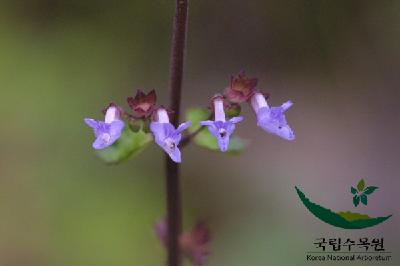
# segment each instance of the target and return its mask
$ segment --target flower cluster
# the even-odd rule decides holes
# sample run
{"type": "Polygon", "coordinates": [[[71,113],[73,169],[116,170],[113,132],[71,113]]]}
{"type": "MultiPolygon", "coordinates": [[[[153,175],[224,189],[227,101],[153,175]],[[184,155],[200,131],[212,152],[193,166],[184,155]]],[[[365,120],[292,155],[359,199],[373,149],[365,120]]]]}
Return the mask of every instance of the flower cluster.
{"type": "Polygon", "coordinates": [[[269,96],[262,93],[257,89],[258,80],[254,78],[248,78],[243,71],[235,77],[232,77],[230,86],[226,88],[224,94],[227,100],[233,103],[239,103],[249,102],[257,118],[257,125],[267,132],[278,136],[287,140],[292,140],[296,137],[287,122],[284,114],[293,104],[290,100],[278,107],[269,107],[267,100],[269,96]]]}
{"type": "MultiPolygon", "coordinates": [[[[225,89],[223,94],[216,94],[211,100],[211,109],[215,120],[200,121],[200,125],[208,127],[210,134],[216,138],[220,150],[224,152],[228,150],[230,137],[233,133],[237,124],[243,120],[243,116],[236,116],[228,117],[226,111],[236,108],[240,108],[241,103],[248,103],[255,113],[257,120],[257,125],[265,131],[287,140],[292,140],[296,137],[286,120],[285,113],[293,104],[290,100],[277,107],[270,107],[267,102],[267,96],[260,92],[257,88],[258,79],[247,77],[243,71],[236,76],[231,78],[230,85],[225,89]]],[[[157,96],[154,90],[146,94],[139,89],[134,97],[128,97],[127,102],[133,114],[126,112],[120,107],[113,103],[104,110],[105,116],[104,122],[86,118],[85,123],[93,129],[95,136],[95,140],[93,144],[93,149],[104,149],[112,145],[120,138],[125,127],[124,118],[131,126],[138,121],[145,123],[154,137],[155,143],[159,145],[170,157],[174,162],[179,163],[182,161],[179,146],[182,136],[183,131],[191,125],[191,121],[183,123],[176,128],[170,123],[169,114],[171,111],[163,107],[156,107],[157,96]]]]}
{"type": "Polygon", "coordinates": [[[225,111],[226,107],[237,105],[247,102],[250,104],[257,118],[257,125],[267,132],[278,136],[287,140],[294,140],[295,136],[293,131],[288,124],[284,113],[294,104],[290,100],[277,107],[269,107],[267,100],[268,96],[266,96],[256,88],[258,80],[254,78],[248,78],[243,71],[235,77],[232,77],[230,86],[226,88],[223,95],[215,95],[212,100],[212,105],[214,112],[215,121],[202,121],[201,125],[208,127],[210,133],[217,138],[220,150],[224,152],[228,149],[230,135],[232,134],[235,128],[235,124],[243,120],[243,117],[232,117],[230,120],[226,121],[225,111]]]}
{"type": "Polygon", "coordinates": [[[132,124],[138,121],[142,121],[145,123],[150,123],[150,129],[154,136],[155,142],[167,153],[174,162],[181,163],[181,154],[178,146],[181,139],[181,133],[190,126],[191,122],[190,121],[182,124],[176,129],[169,121],[168,110],[163,107],[156,108],[156,103],[157,99],[155,91],[153,90],[146,94],[142,91],[138,90],[135,97],[128,97],[127,101],[130,108],[133,112],[133,115],[126,112],[120,107],[115,104],[110,104],[105,111],[105,120],[104,122],[86,118],[85,120],[86,124],[93,128],[96,139],[93,144],[93,149],[103,149],[112,145],[121,135],[125,125],[123,121],[121,120],[123,115],[132,124]]]}

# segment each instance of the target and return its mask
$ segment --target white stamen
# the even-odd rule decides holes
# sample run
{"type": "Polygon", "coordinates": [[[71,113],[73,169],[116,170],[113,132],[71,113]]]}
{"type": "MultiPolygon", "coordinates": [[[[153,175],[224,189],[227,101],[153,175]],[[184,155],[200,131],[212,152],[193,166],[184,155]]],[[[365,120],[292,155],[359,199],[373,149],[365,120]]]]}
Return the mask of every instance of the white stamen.
{"type": "Polygon", "coordinates": [[[269,107],[265,98],[263,94],[258,92],[254,94],[251,99],[251,104],[254,111],[257,112],[260,108],[265,107],[269,107]]]}
{"type": "Polygon", "coordinates": [[[168,114],[166,110],[162,108],[161,108],[157,110],[157,118],[159,123],[169,123],[169,119],[168,114]]]}
{"type": "Polygon", "coordinates": [[[220,121],[224,122],[226,121],[225,116],[223,101],[222,99],[218,98],[214,100],[214,105],[215,121],[220,121]]]}
{"type": "Polygon", "coordinates": [[[165,142],[167,146],[170,150],[173,150],[176,146],[176,145],[173,139],[169,138],[165,139],[165,142]]]}
{"type": "Polygon", "coordinates": [[[118,110],[117,107],[113,106],[110,106],[107,110],[105,116],[105,123],[110,123],[116,120],[120,119],[120,115],[118,110]]]}
{"type": "Polygon", "coordinates": [[[101,135],[101,139],[103,143],[109,143],[109,142],[111,138],[111,137],[108,133],[104,133],[101,135]]]}

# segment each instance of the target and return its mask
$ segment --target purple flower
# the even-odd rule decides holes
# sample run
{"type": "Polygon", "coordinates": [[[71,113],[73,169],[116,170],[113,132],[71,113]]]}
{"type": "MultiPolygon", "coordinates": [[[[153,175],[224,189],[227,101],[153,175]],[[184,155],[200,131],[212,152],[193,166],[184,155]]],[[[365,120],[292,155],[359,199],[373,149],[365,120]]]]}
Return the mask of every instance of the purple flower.
{"type": "Polygon", "coordinates": [[[170,157],[174,162],[179,163],[181,162],[181,153],[178,147],[179,143],[181,139],[181,133],[191,125],[191,121],[183,123],[176,129],[169,121],[168,115],[166,110],[161,108],[157,110],[158,122],[151,122],[150,127],[155,139],[155,141],[170,157]]]}
{"type": "Polygon", "coordinates": [[[256,114],[257,118],[257,125],[265,131],[269,133],[274,134],[284,139],[289,140],[294,140],[295,136],[293,131],[288,124],[284,113],[294,104],[290,100],[277,107],[269,107],[266,101],[264,96],[260,93],[255,93],[251,100],[251,104],[256,114]]]}
{"type": "Polygon", "coordinates": [[[121,135],[122,131],[124,127],[124,122],[120,120],[120,115],[117,106],[110,106],[107,110],[105,116],[105,121],[97,121],[93,119],[88,118],[84,119],[85,123],[93,129],[96,138],[92,145],[94,149],[100,150],[112,145],[121,135]]]}
{"type": "Polygon", "coordinates": [[[228,121],[226,121],[223,103],[223,99],[220,97],[214,97],[213,101],[214,107],[214,112],[215,116],[214,121],[206,120],[208,121],[202,121],[199,123],[203,126],[207,126],[210,133],[215,137],[216,137],[221,151],[224,152],[228,150],[230,136],[233,132],[235,128],[235,124],[240,122],[244,119],[241,116],[232,118],[228,121]]]}

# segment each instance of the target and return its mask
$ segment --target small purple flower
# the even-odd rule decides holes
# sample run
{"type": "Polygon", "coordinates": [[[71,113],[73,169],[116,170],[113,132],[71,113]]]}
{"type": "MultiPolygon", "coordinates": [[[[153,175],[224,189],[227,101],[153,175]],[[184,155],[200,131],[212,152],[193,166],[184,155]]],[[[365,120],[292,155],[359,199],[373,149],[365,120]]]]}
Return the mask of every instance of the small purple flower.
{"type": "Polygon", "coordinates": [[[244,119],[241,116],[232,118],[228,121],[226,121],[222,97],[216,96],[213,100],[214,108],[214,112],[215,116],[214,121],[206,120],[208,121],[202,121],[199,123],[203,126],[207,126],[210,133],[215,137],[216,137],[221,151],[224,152],[228,150],[230,136],[233,132],[235,128],[235,124],[240,122],[244,119]]]}
{"type": "Polygon", "coordinates": [[[158,122],[151,122],[150,127],[155,139],[155,141],[170,157],[174,162],[179,163],[181,162],[181,153],[178,147],[181,139],[181,133],[191,125],[191,121],[186,122],[181,124],[177,129],[169,122],[169,118],[166,110],[161,108],[157,110],[158,122]]]}
{"type": "Polygon", "coordinates": [[[289,140],[294,140],[295,136],[293,131],[288,124],[284,113],[294,104],[290,100],[277,107],[269,107],[266,101],[264,96],[258,92],[253,95],[251,99],[251,104],[255,113],[257,117],[257,125],[265,131],[269,133],[274,134],[284,139],[289,140]]]}
{"type": "Polygon", "coordinates": [[[98,150],[103,149],[107,147],[112,145],[121,135],[122,131],[124,127],[124,122],[120,118],[120,114],[118,108],[115,106],[110,106],[107,110],[105,116],[105,121],[97,121],[93,119],[88,118],[84,119],[85,123],[93,129],[96,139],[93,143],[93,148],[98,150]]]}

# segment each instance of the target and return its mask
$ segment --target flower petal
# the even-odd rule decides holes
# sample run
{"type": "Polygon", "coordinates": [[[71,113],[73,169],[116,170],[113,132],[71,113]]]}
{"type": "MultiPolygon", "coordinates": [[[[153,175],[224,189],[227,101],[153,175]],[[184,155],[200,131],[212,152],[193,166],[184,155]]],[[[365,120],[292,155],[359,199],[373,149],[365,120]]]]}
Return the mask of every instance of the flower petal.
{"type": "Polygon", "coordinates": [[[166,150],[168,154],[173,161],[177,163],[181,163],[181,153],[179,149],[179,147],[178,149],[177,147],[173,149],[168,151],[166,150]]]}
{"type": "Polygon", "coordinates": [[[94,142],[93,141],[92,147],[97,150],[103,149],[111,145],[112,144],[108,144],[110,143],[104,141],[101,137],[100,135],[99,138],[98,136],[94,142]]]}
{"type": "Polygon", "coordinates": [[[125,126],[124,122],[120,120],[116,120],[111,123],[110,124],[110,135],[113,136],[119,136],[117,137],[118,139],[121,134],[121,133],[125,126]]]}
{"type": "Polygon", "coordinates": [[[293,102],[289,100],[289,101],[286,102],[281,105],[281,106],[283,110],[284,111],[288,110],[293,104],[293,102]]]}
{"type": "Polygon", "coordinates": [[[84,121],[88,126],[94,129],[97,128],[98,124],[98,122],[96,120],[88,118],[85,118],[84,121]]]}
{"type": "Polygon", "coordinates": [[[223,137],[217,137],[218,144],[220,148],[220,149],[222,152],[226,152],[228,150],[229,142],[229,135],[227,135],[223,137]]]}
{"type": "Polygon", "coordinates": [[[152,122],[151,121],[150,128],[150,129],[155,137],[155,139],[164,140],[166,137],[166,123],[152,122]]]}
{"type": "Polygon", "coordinates": [[[239,117],[233,117],[229,120],[230,122],[235,124],[240,122],[243,121],[244,118],[241,116],[237,116],[239,117]]]}
{"type": "Polygon", "coordinates": [[[178,128],[176,129],[176,133],[180,133],[184,131],[186,129],[191,126],[192,122],[191,121],[187,121],[187,122],[180,124],[178,128]]]}
{"type": "MultiPolygon", "coordinates": [[[[294,140],[295,136],[293,131],[287,123],[286,118],[284,114],[284,108],[282,107],[271,107],[273,108],[266,107],[262,107],[256,112],[257,118],[257,125],[265,131],[269,133],[274,134],[284,139],[289,140],[294,140]]],[[[282,105],[286,108],[288,108],[292,105],[288,102],[282,105]]]]}
{"type": "Polygon", "coordinates": [[[110,142],[110,146],[111,145],[117,140],[120,138],[125,125],[123,121],[119,120],[115,120],[110,124],[109,133],[111,138],[109,142],[110,142]]]}
{"type": "Polygon", "coordinates": [[[205,126],[209,126],[213,125],[214,121],[208,120],[204,121],[200,121],[200,125],[205,126]]]}

